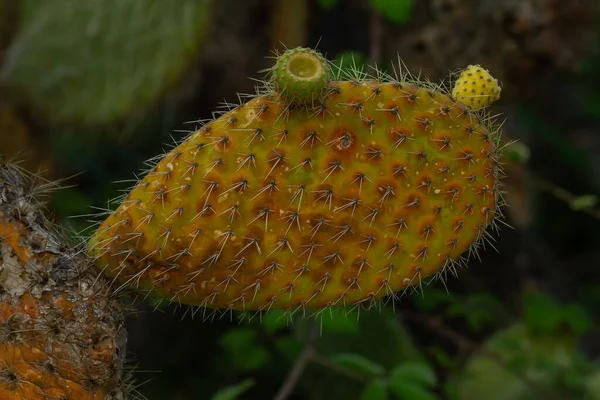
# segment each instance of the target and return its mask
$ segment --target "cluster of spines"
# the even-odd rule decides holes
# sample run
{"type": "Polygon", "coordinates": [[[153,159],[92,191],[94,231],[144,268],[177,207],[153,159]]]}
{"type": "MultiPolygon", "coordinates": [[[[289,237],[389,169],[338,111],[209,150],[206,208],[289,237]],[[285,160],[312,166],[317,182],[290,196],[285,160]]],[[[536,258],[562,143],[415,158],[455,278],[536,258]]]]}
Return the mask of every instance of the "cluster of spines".
{"type": "MultiPolygon", "coordinates": [[[[291,185],[287,188],[279,186],[276,179],[267,180],[272,171],[286,163],[286,154],[275,152],[266,160],[269,171],[253,199],[261,195],[283,190],[291,191],[291,203],[297,202],[297,206],[284,217],[288,225],[286,233],[296,225],[300,224],[302,200],[312,195],[314,201],[321,202],[333,212],[350,211],[352,218],[358,206],[363,206],[359,198],[348,198],[344,203],[334,206],[334,194],[330,188],[324,187],[320,190],[309,193],[304,185],[291,185]]],[[[240,205],[234,204],[218,212],[209,200],[210,196],[221,184],[218,178],[210,179],[210,173],[224,163],[224,159],[217,155],[211,163],[201,165],[191,162],[186,170],[187,174],[194,175],[202,170],[206,189],[201,196],[206,198],[190,222],[204,216],[225,214],[232,220],[240,217],[240,205]]],[[[288,106],[271,107],[268,102],[273,89],[268,87],[251,97],[262,97],[263,101],[257,102],[248,111],[251,115],[246,126],[231,128],[237,125],[234,114],[221,122],[229,126],[232,131],[246,132],[245,142],[248,149],[253,142],[267,140],[261,128],[252,128],[251,123],[265,113],[272,113],[275,108],[279,113],[275,120],[285,120],[289,112],[288,106]]],[[[399,90],[405,85],[412,86],[417,80],[419,88],[433,98],[438,94],[447,92],[439,86],[421,82],[413,77],[404,76],[399,79],[392,79],[377,70],[375,77],[367,77],[362,71],[352,71],[343,77],[353,85],[367,87],[371,92],[366,100],[376,97],[380,89],[377,82],[390,85],[399,90]]],[[[226,150],[231,140],[228,136],[210,137],[212,123],[195,130],[186,140],[192,140],[200,137],[210,139],[187,148],[191,153],[206,150],[218,152],[226,150]]],[[[219,285],[225,288],[235,280],[235,273],[249,262],[241,253],[252,249],[260,253],[269,250],[261,248],[259,237],[246,236],[244,243],[230,267],[233,273],[227,275],[219,285]]],[[[496,227],[495,223],[500,212],[500,207],[489,207],[479,211],[485,213],[486,224],[480,224],[477,240],[470,245],[467,255],[476,254],[479,246],[492,239],[484,227],[489,223],[496,227]]],[[[216,263],[221,256],[225,245],[235,233],[231,230],[223,230],[217,238],[220,245],[215,247],[201,264],[201,268],[190,274],[194,279],[216,263]]],[[[329,146],[352,146],[352,138],[343,136],[326,142],[315,131],[307,131],[299,147],[312,147],[317,144],[329,146]]],[[[185,184],[172,188],[157,188],[152,202],[164,202],[165,196],[190,189],[185,184]]],[[[356,101],[344,105],[358,114],[367,129],[372,129],[376,120],[369,116],[362,116],[362,102],[356,101]]],[[[477,124],[489,125],[481,113],[476,113],[459,103],[454,103],[462,115],[466,116],[477,124]]],[[[256,168],[257,155],[250,151],[241,155],[236,173],[245,168],[256,168]]],[[[193,237],[190,246],[172,255],[173,269],[178,268],[176,260],[190,254],[197,235],[203,233],[199,225],[192,233],[193,237]]],[[[456,266],[462,264],[464,257],[454,259],[447,257],[444,265],[434,276],[444,278],[448,271],[454,272],[456,266]]],[[[242,178],[223,190],[219,197],[230,192],[241,193],[250,187],[247,178],[242,178]]],[[[249,222],[265,221],[265,232],[274,210],[267,206],[256,210],[256,215],[249,222]]],[[[325,168],[326,175],[321,184],[325,185],[337,171],[343,171],[344,165],[338,160],[332,160],[325,168]]],[[[323,101],[305,110],[313,117],[330,113],[323,101]]],[[[385,157],[384,149],[373,147],[366,150],[365,155],[371,161],[385,157]]],[[[493,149],[486,155],[491,161],[488,174],[498,175],[497,153],[493,149]]],[[[311,158],[305,158],[295,165],[287,165],[288,169],[294,171],[313,168],[311,158]]],[[[496,204],[501,202],[499,187],[489,188],[482,187],[479,193],[483,196],[493,196],[497,198],[496,204]]],[[[129,278],[121,287],[134,286],[148,270],[143,269],[129,278]]],[[[170,171],[157,171],[154,163],[146,175],[166,179],[170,177],[170,171]]],[[[195,289],[191,280],[169,299],[178,302],[180,295],[195,289]]],[[[384,202],[397,193],[391,185],[383,188],[379,202],[384,202]]],[[[171,230],[167,227],[160,236],[164,246],[157,246],[154,252],[159,253],[167,246],[171,230]]],[[[404,279],[408,284],[417,282],[417,288],[422,282],[420,267],[416,265],[413,277],[404,279]]],[[[278,241],[272,252],[283,250],[294,251],[285,237],[278,241]]],[[[352,182],[359,185],[359,193],[363,184],[373,180],[359,171],[352,182]]],[[[377,110],[388,114],[392,118],[401,119],[400,110],[383,106],[377,110]]],[[[431,140],[438,142],[440,151],[453,146],[448,137],[440,137],[431,140]]],[[[278,147],[289,138],[290,132],[283,130],[273,134],[278,142],[278,147]]],[[[312,242],[297,250],[310,257],[318,244],[312,242]]],[[[247,107],[253,103],[240,101],[239,105],[226,105],[225,113],[247,107]]],[[[379,208],[367,207],[369,211],[362,220],[375,219],[380,212],[379,208]]],[[[343,262],[335,251],[324,257],[323,261],[332,263],[343,262]]],[[[393,146],[399,146],[413,138],[399,132],[393,146]]],[[[95,245],[102,249],[100,256],[109,249],[110,241],[122,239],[114,237],[95,245]]],[[[174,161],[183,155],[181,151],[172,151],[155,159],[170,158],[174,161]]],[[[313,220],[311,232],[328,223],[326,219],[322,217],[313,220]]],[[[427,246],[422,246],[416,253],[415,261],[429,256],[427,246]]],[[[331,237],[335,240],[350,232],[348,225],[339,226],[340,231],[331,237]]],[[[275,261],[265,267],[264,274],[277,271],[282,266],[275,261]]],[[[213,296],[209,295],[199,306],[203,309],[211,307],[211,303],[217,295],[216,290],[213,296]]],[[[454,161],[468,163],[472,161],[473,154],[465,152],[454,161]]],[[[425,225],[421,234],[426,239],[435,233],[432,225],[425,225]]],[[[331,82],[327,96],[335,96],[340,90],[336,82],[331,82]]],[[[407,91],[404,96],[406,101],[413,102],[419,100],[416,92],[407,91]]],[[[425,116],[416,120],[426,131],[432,122],[425,116]]],[[[416,196],[405,203],[404,207],[418,207],[420,199],[416,196]]],[[[406,165],[396,165],[392,175],[406,174],[406,165]]],[[[483,131],[484,139],[497,141],[496,132],[483,131]]],[[[423,151],[415,151],[413,155],[417,160],[426,161],[427,154],[423,151]]],[[[451,114],[448,104],[439,106],[438,115],[451,114]]],[[[398,232],[407,227],[407,221],[399,218],[396,222],[398,232]]],[[[375,295],[361,300],[355,304],[375,304],[375,295]]],[[[425,178],[417,189],[429,190],[430,181],[425,178]]],[[[328,302],[324,309],[344,302],[343,292],[337,302],[328,302]]],[[[374,235],[367,235],[360,244],[371,245],[374,235]]],[[[384,282],[380,288],[385,290],[394,299],[396,295],[384,282]]],[[[359,271],[370,263],[364,258],[358,261],[359,271]]],[[[267,301],[258,311],[268,310],[274,304],[267,301]]],[[[183,210],[176,208],[168,219],[181,215],[183,210]]],[[[261,280],[253,282],[254,294],[260,289],[261,280]]],[[[155,216],[151,211],[141,222],[148,222],[155,216]]],[[[393,243],[388,251],[393,254],[400,244],[393,243]]],[[[326,272],[318,283],[326,284],[329,278],[326,272]]],[[[131,241],[139,240],[143,231],[126,240],[131,241]]],[[[168,269],[159,274],[159,279],[167,279],[168,269]]],[[[117,200],[124,203],[141,201],[125,198],[117,200]]],[[[456,188],[448,194],[451,199],[458,195],[456,188]]],[[[447,165],[440,168],[439,173],[449,172],[447,165]]],[[[292,291],[294,287],[287,284],[282,289],[292,291]]],[[[323,289],[316,288],[314,295],[318,295],[323,289]]],[[[466,130],[469,135],[474,134],[467,126],[466,130]]],[[[475,210],[466,208],[465,212],[471,213],[475,210]]],[[[121,265],[125,269],[127,256],[121,265]]],[[[302,274],[303,270],[301,265],[297,273],[302,274]]],[[[304,306],[289,311],[293,313],[304,306]]],[[[127,218],[119,222],[127,224],[127,218]]],[[[114,230],[114,225],[105,227],[114,230]]],[[[150,253],[146,257],[151,257],[156,254],[150,253]]]]}

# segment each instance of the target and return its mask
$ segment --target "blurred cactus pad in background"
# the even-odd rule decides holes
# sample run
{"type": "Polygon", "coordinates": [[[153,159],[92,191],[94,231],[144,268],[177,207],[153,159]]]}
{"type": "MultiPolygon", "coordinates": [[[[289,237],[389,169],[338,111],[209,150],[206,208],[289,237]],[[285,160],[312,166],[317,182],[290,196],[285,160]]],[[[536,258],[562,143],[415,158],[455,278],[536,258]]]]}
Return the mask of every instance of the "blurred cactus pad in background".
{"type": "MultiPolygon", "coordinates": [[[[0,78],[10,89],[16,91],[35,107],[44,118],[53,123],[92,125],[103,125],[113,123],[133,114],[144,113],[181,80],[184,74],[197,58],[210,22],[211,0],[178,0],[176,5],[160,1],[137,0],[91,1],[61,0],[49,2],[33,0],[24,0],[10,6],[18,20],[18,29],[5,53],[0,78]]],[[[10,5],[5,5],[2,11],[7,12],[10,5]]]]}
{"type": "Polygon", "coordinates": [[[88,0],[0,0],[0,398],[54,399],[367,400],[600,400],[600,123],[600,3],[596,0],[220,0],[216,1],[88,0]]]}

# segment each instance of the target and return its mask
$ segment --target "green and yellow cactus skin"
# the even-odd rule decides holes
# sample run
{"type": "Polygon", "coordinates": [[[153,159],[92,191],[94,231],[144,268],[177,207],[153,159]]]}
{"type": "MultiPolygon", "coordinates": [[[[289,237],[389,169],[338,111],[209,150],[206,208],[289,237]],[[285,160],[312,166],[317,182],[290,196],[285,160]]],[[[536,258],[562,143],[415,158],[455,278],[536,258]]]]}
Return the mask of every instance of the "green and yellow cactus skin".
{"type": "Polygon", "coordinates": [[[331,79],[326,92],[312,107],[295,107],[271,87],[201,127],[163,157],[100,227],[90,241],[91,250],[98,260],[98,267],[122,286],[152,292],[156,296],[189,305],[218,309],[251,310],[285,309],[291,311],[357,304],[371,305],[378,299],[421,284],[424,279],[450,271],[489,236],[487,229],[499,214],[499,171],[496,136],[482,116],[432,84],[396,80],[379,73],[379,78],[331,79]]]}

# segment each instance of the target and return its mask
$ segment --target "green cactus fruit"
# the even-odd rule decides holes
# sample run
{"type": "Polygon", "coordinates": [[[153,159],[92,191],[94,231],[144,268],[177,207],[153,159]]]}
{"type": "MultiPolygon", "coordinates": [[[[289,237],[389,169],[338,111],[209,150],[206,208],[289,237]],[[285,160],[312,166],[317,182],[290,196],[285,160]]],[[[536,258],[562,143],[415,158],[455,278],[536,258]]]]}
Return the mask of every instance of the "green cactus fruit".
{"type": "Polygon", "coordinates": [[[0,74],[7,84],[23,93],[44,118],[53,123],[67,124],[106,125],[135,114],[142,114],[159,101],[166,91],[179,83],[184,74],[198,57],[210,19],[211,0],[181,0],[175,8],[168,2],[141,0],[111,0],[97,1],[57,0],[51,1],[21,0],[19,29],[5,55],[5,61],[0,74]]]}
{"type": "Polygon", "coordinates": [[[297,47],[286,51],[278,57],[274,66],[269,71],[274,90],[293,105],[310,105],[319,100],[326,91],[331,72],[327,60],[317,51],[312,49],[297,47]]]}
{"type": "Polygon", "coordinates": [[[329,82],[327,92],[313,108],[293,108],[274,93],[260,94],[204,125],[162,158],[143,180],[137,183],[118,208],[101,225],[88,243],[100,269],[123,287],[151,291],[161,298],[198,306],[244,310],[315,309],[354,304],[368,305],[383,297],[420,284],[425,278],[453,271],[464,252],[474,252],[490,233],[485,230],[499,214],[499,190],[496,133],[473,111],[452,99],[440,87],[391,79],[380,73],[378,78],[361,80],[337,78],[329,82]]]}

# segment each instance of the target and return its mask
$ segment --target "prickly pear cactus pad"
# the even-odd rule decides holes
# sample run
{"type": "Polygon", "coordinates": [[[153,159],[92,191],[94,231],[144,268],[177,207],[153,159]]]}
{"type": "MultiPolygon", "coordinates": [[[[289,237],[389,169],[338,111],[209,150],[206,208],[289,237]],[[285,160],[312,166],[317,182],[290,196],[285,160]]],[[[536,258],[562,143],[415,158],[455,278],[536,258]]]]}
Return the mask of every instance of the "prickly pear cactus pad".
{"type": "Polygon", "coordinates": [[[53,123],[100,125],[112,123],[135,113],[142,113],[155,104],[167,90],[176,85],[198,56],[211,18],[212,0],[182,0],[177,2],[177,7],[162,1],[136,0],[108,0],[98,1],[56,0],[52,1],[22,0],[19,4],[19,26],[11,45],[7,50],[0,76],[9,86],[23,92],[40,114],[53,123]]]}
{"type": "Polygon", "coordinates": [[[381,73],[374,77],[354,74],[331,77],[326,93],[308,109],[289,102],[270,87],[200,128],[162,158],[133,189],[115,212],[108,217],[90,240],[90,248],[98,260],[98,267],[122,286],[153,292],[156,296],[191,305],[244,310],[315,309],[361,303],[368,305],[378,299],[421,284],[426,277],[452,271],[465,252],[474,252],[489,234],[486,230],[498,214],[499,192],[496,135],[477,112],[450,97],[443,88],[404,77],[393,79],[381,73]]]}

